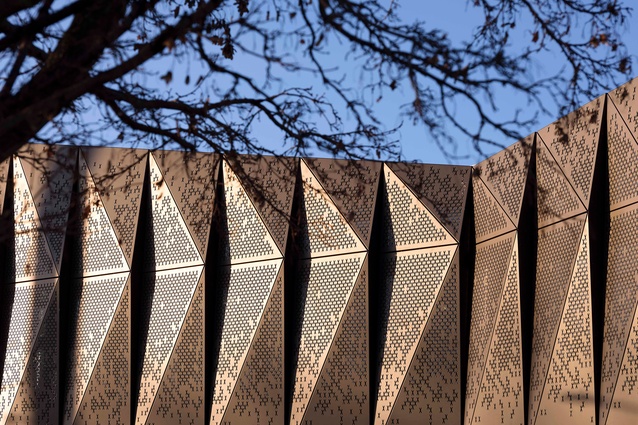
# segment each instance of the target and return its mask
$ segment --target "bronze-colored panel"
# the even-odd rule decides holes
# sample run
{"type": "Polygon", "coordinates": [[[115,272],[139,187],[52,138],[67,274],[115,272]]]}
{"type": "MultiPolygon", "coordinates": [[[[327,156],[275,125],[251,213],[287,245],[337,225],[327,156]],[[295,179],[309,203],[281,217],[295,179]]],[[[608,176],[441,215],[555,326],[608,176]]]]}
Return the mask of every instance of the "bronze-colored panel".
{"type": "MultiPolygon", "coordinates": [[[[482,371],[481,381],[476,398],[475,408],[470,419],[470,423],[506,423],[523,425],[525,409],[523,380],[521,326],[520,283],[518,265],[518,238],[514,238],[512,250],[508,255],[504,285],[499,304],[494,320],[494,325],[484,367],[482,371]]],[[[472,322],[473,329],[469,332],[471,340],[476,331],[472,322]]],[[[477,306],[473,301],[473,308],[472,315],[477,306]]]]}
{"type": "MultiPolygon", "coordinates": [[[[378,425],[393,424],[392,420],[411,421],[418,415],[422,421],[430,406],[436,411],[436,417],[440,418],[439,411],[448,400],[459,398],[460,386],[455,385],[460,382],[458,335],[458,280],[456,268],[450,275],[450,266],[455,263],[456,245],[446,247],[415,250],[386,254],[383,266],[383,276],[385,291],[384,311],[377,312],[382,318],[381,329],[385,330],[382,351],[379,355],[380,380],[375,399],[376,405],[374,423],[378,425]],[[420,379],[431,373],[436,376],[432,382],[447,382],[451,384],[431,392],[427,398],[398,403],[397,398],[406,382],[415,387],[407,381],[408,370],[418,352],[420,357],[419,361],[433,366],[420,379]],[[455,300],[453,305],[441,305],[442,310],[437,322],[439,329],[427,328],[430,319],[434,318],[433,311],[442,286],[453,275],[454,294],[445,294],[455,300]],[[417,349],[425,333],[434,332],[426,343],[432,350],[423,348],[427,354],[417,349]],[[457,370],[455,376],[445,376],[450,365],[457,370]],[[450,347],[447,338],[455,338],[457,344],[450,347]],[[434,400],[428,397],[438,397],[440,405],[434,406],[434,400]],[[440,340],[434,335],[443,336],[440,340]],[[430,355],[434,358],[424,358],[430,355]],[[446,320],[453,318],[453,322],[446,320]]],[[[421,394],[427,386],[423,386],[416,394],[421,394]]],[[[462,413],[457,409],[456,413],[459,421],[462,413]]],[[[444,416],[448,413],[450,407],[446,405],[444,416]]],[[[434,389],[437,385],[432,385],[427,391],[434,389]]],[[[414,393],[410,391],[405,395],[409,397],[414,393]]],[[[426,384],[421,380],[418,384],[426,384]]]]}
{"type": "Polygon", "coordinates": [[[225,414],[234,412],[228,410],[234,390],[256,334],[258,326],[262,319],[268,300],[282,268],[283,260],[264,261],[221,267],[219,281],[225,300],[221,320],[222,324],[218,362],[215,368],[216,373],[213,390],[213,396],[210,423],[215,425],[225,423],[225,414]]]}
{"type": "Polygon", "coordinates": [[[414,193],[419,199],[436,217],[447,229],[455,239],[459,241],[464,210],[470,183],[471,167],[422,164],[412,163],[385,163],[414,193]]]}
{"type": "Polygon", "coordinates": [[[534,141],[534,135],[530,135],[508,147],[478,164],[474,168],[475,172],[487,186],[490,192],[506,212],[513,223],[517,226],[519,219],[534,141]]]}
{"type": "Polygon", "coordinates": [[[42,320],[38,335],[30,354],[29,361],[21,381],[17,395],[6,423],[11,424],[54,424],[58,422],[58,356],[59,348],[58,339],[59,335],[58,308],[58,290],[57,285],[51,292],[51,297],[47,308],[42,320]]]}
{"type": "Polygon", "coordinates": [[[102,425],[129,424],[131,400],[130,387],[131,361],[131,325],[130,294],[131,280],[129,276],[124,287],[97,359],[73,424],[82,425],[102,425]]]}
{"type": "Polygon", "coordinates": [[[144,271],[171,269],[169,268],[203,265],[203,259],[199,253],[198,248],[169,188],[170,183],[162,173],[153,155],[149,159],[151,193],[151,218],[146,223],[149,228],[146,234],[151,236],[152,244],[152,255],[146,256],[147,262],[144,266],[144,271]]]}
{"type": "Polygon", "coordinates": [[[56,277],[58,273],[45,237],[35,204],[20,160],[15,157],[13,162],[14,180],[14,231],[15,239],[12,246],[13,252],[8,253],[9,263],[10,268],[9,273],[12,281],[24,281],[56,277]]]}
{"type": "Polygon", "coordinates": [[[638,303],[638,240],[638,203],[629,207],[620,209],[611,213],[605,311],[600,399],[599,419],[600,425],[611,424],[629,425],[635,423],[638,403],[638,392],[635,387],[638,382],[638,370],[635,362],[638,357],[638,315],[636,314],[638,303]]]}
{"type": "Polygon", "coordinates": [[[136,232],[139,215],[147,156],[147,150],[118,148],[95,147],[83,147],[82,152],[100,198],[112,223],[113,228],[129,266],[132,260],[136,232]]]}
{"type": "Polygon", "coordinates": [[[36,209],[52,254],[55,265],[58,271],[60,268],[71,199],[77,156],[77,150],[69,146],[53,146],[30,144],[21,149],[18,154],[29,187],[34,200],[36,209]]]}
{"type": "Polygon", "coordinates": [[[552,155],[547,148],[541,136],[537,138],[536,149],[538,224],[539,228],[582,213],[586,211],[585,207],[569,182],[565,175],[552,155]]]}
{"type": "Polygon", "coordinates": [[[385,180],[384,191],[381,195],[383,224],[381,231],[381,246],[383,251],[390,252],[406,249],[453,244],[457,243],[445,228],[413,193],[394,173],[389,167],[384,167],[384,174],[385,180]]]}
{"type": "Polygon", "coordinates": [[[302,258],[315,257],[364,251],[366,248],[346,219],[339,211],[318,180],[302,160],[301,165],[301,174],[303,182],[303,197],[300,203],[300,219],[298,243],[297,249],[302,258]]]}
{"type": "Polygon", "coordinates": [[[325,367],[328,354],[335,338],[338,327],[343,319],[345,310],[363,266],[366,256],[366,252],[300,261],[297,285],[304,287],[303,314],[301,321],[300,340],[297,359],[289,361],[295,362],[294,378],[290,424],[303,424],[309,418],[315,417],[313,410],[315,406],[309,405],[322,371],[325,367]]]}
{"type": "Polygon", "coordinates": [[[251,155],[242,155],[229,158],[227,160],[234,173],[241,182],[242,186],[250,196],[253,204],[259,212],[281,253],[285,253],[286,249],[295,183],[299,161],[295,158],[257,156],[251,155]]]}
{"type": "MultiPolygon", "coordinates": [[[[43,327],[44,318],[50,315],[44,313],[50,310],[54,301],[54,313],[56,313],[57,304],[55,294],[55,280],[46,280],[35,282],[26,282],[15,284],[12,289],[14,293],[12,309],[8,331],[8,336],[4,364],[2,368],[2,380],[0,384],[0,423],[5,424],[10,415],[13,405],[23,407],[15,404],[21,390],[20,384],[23,382],[31,363],[31,359],[41,334],[41,329],[48,329],[49,324],[43,327]]],[[[29,391],[33,390],[32,381],[26,387],[29,391]]]]}
{"type": "Polygon", "coordinates": [[[459,425],[462,419],[461,404],[460,348],[459,287],[459,271],[458,254],[455,254],[441,285],[430,313],[426,318],[427,322],[416,348],[411,356],[399,362],[409,362],[409,366],[388,420],[384,424],[411,423],[434,425],[442,424],[459,425]]]}
{"type": "Polygon", "coordinates": [[[608,95],[619,111],[621,116],[632,133],[635,138],[638,139],[638,79],[634,78],[627,83],[611,91],[608,95]]]}
{"type": "Polygon", "coordinates": [[[603,113],[604,101],[605,96],[601,96],[553,123],[538,132],[563,172],[584,204],[588,206],[592,183],[603,113]]]}
{"type": "MultiPolygon", "coordinates": [[[[564,390],[565,386],[549,381],[548,377],[552,372],[550,366],[558,352],[557,342],[559,338],[569,337],[569,333],[559,334],[565,325],[565,313],[571,305],[567,300],[568,294],[575,292],[571,289],[577,282],[580,286],[581,280],[574,281],[574,264],[581,260],[582,240],[586,220],[585,214],[539,230],[536,285],[534,312],[531,375],[530,383],[529,414],[530,422],[535,423],[548,408],[549,404],[556,402],[560,404],[563,400],[550,400],[550,391],[564,390]]],[[[580,356],[583,354],[573,350],[571,356],[580,356]]],[[[558,365],[567,376],[568,370],[562,365],[558,365]]],[[[590,304],[586,304],[583,308],[590,309],[590,304]]],[[[575,338],[581,335],[571,335],[575,338]]],[[[565,406],[570,406],[567,400],[565,406]]],[[[591,398],[593,402],[593,392],[591,398]]]]}
{"type": "Polygon", "coordinates": [[[465,422],[471,424],[475,419],[475,411],[482,386],[484,374],[488,366],[486,363],[494,333],[499,309],[502,301],[502,296],[516,237],[516,232],[512,232],[476,246],[476,252],[474,282],[471,317],[465,413],[465,422]]]}
{"type": "Polygon", "coordinates": [[[149,318],[148,330],[142,367],[135,421],[136,424],[146,424],[149,417],[153,414],[152,408],[172,353],[185,319],[203,270],[203,265],[193,267],[183,268],[147,273],[142,278],[153,281],[144,286],[153,289],[150,311],[146,313],[149,318]]]}
{"type": "Polygon", "coordinates": [[[382,162],[327,159],[317,159],[307,158],[303,160],[312,171],[340,211],[365,245],[369,247],[372,223],[382,166],[382,162]]]}
{"type": "Polygon", "coordinates": [[[9,175],[9,170],[12,159],[11,156],[0,163],[0,215],[4,210],[4,205],[6,193],[6,187],[7,183],[11,177],[9,175]]]}
{"type": "Polygon", "coordinates": [[[278,258],[283,256],[249,196],[237,177],[225,160],[223,164],[224,178],[224,204],[222,208],[221,229],[223,243],[221,247],[222,253],[220,261],[223,264],[237,263],[278,258]]]}
{"type": "Polygon", "coordinates": [[[78,205],[75,207],[79,209],[79,222],[71,224],[75,227],[72,231],[77,242],[71,245],[73,249],[69,259],[72,263],[70,273],[75,277],[89,276],[129,271],[129,267],[116,234],[101,197],[96,187],[84,157],[80,153],[79,164],[79,180],[78,184],[80,193],[78,205]]]}
{"type": "Polygon", "coordinates": [[[638,201],[638,144],[627,125],[626,121],[622,118],[613,102],[607,101],[608,160],[609,180],[609,195],[610,209],[613,210],[638,201]]]}
{"type": "Polygon", "coordinates": [[[486,240],[511,231],[515,229],[514,224],[485,184],[480,176],[475,175],[472,177],[473,183],[474,217],[476,242],[479,243],[486,240]]]}
{"type": "Polygon", "coordinates": [[[224,422],[230,424],[242,424],[248,422],[258,424],[283,425],[285,416],[284,365],[284,270],[281,266],[251,345],[242,367],[224,416],[224,422]]]}
{"type": "Polygon", "coordinates": [[[190,232],[201,257],[205,259],[210,231],[216,190],[219,162],[219,154],[172,151],[156,151],[152,154],[160,168],[164,178],[164,182],[168,187],[190,232]]]}
{"type": "Polygon", "coordinates": [[[303,421],[315,424],[354,423],[369,424],[370,407],[369,394],[369,363],[368,349],[369,345],[368,330],[368,259],[366,258],[335,333],[330,350],[327,355],[322,369],[309,402],[303,421]]]}
{"type": "Polygon", "coordinates": [[[204,375],[204,273],[202,273],[173,349],[164,373],[147,420],[148,424],[165,424],[186,423],[194,425],[203,425],[205,420],[204,375]]]}
{"type": "Polygon", "coordinates": [[[95,365],[102,350],[118,304],[129,276],[127,272],[118,274],[113,274],[76,280],[71,283],[73,300],[77,302],[75,310],[71,312],[71,322],[74,328],[64,331],[70,334],[66,374],[63,378],[65,382],[65,392],[62,406],[64,424],[73,424],[91,379],[95,365]]]}

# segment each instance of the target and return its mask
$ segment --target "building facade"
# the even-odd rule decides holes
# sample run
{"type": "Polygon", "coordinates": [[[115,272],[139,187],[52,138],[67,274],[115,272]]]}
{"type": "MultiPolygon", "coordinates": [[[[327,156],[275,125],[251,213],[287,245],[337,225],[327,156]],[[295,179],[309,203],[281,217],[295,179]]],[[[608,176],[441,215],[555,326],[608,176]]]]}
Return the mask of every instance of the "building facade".
{"type": "Polygon", "coordinates": [[[638,80],[634,80],[472,167],[326,159],[302,159],[123,149],[30,145],[0,165],[1,262],[0,287],[0,424],[262,424],[281,425],[362,424],[638,424],[638,80]]]}

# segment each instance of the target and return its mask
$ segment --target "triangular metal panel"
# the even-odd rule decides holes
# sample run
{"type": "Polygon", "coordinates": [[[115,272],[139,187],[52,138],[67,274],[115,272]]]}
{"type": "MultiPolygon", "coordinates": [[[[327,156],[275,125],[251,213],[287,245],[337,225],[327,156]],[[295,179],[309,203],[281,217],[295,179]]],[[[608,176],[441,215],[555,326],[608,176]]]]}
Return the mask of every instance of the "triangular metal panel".
{"type": "Polygon", "coordinates": [[[4,210],[4,205],[6,194],[6,190],[7,184],[10,178],[13,178],[9,174],[11,162],[12,162],[12,158],[10,157],[0,163],[0,214],[2,214],[4,210]]]}
{"type": "Polygon", "coordinates": [[[446,228],[455,239],[459,241],[468,191],[470,183],[471,167],[462,166],[437,165],[410,163],[385,163],[410,189],[419,199],[435,216],[446,228]]]}
{"type": "Polygon", "coordinates": [[[514,224],[518,226],[519,219],[530,163],[534,142],[534,134],[527,137],[500,151],[491,157],[474,166],[474,173],[479,175],[481,179],[487,186],[489,190],[508,215],[514,224]]]}
{"type": "Polygon", "coordinates": [[[462,416],[461,405],[460,333],[459,294],[459,260],[457,252],[453,257],[446,274],[440,286],[426,323],[415,350],[407,360],[409,365],[397,395],[396,400],[386,424],[405,423],[414,423],[434,425],[443,424],[460,424],[462,416]]]}
{"type": "Polygon", "coordinates": [[[602,122],[605,95],[603,95],[546,127],[538,132],[551,152],[557,163],[568,179],[585,206],[589,205],[590,195],[602,122]]]}
{"type": "Polygon", "coordinates": [[[382,169],[382,163],[371,161],[357,161],[333,159],[317,159],[307,158],[303,160],[319,181],[341,213],[346,219],[364,244],[369,248],[376,200],[382,169]]]}
{"type": "Polygon", "coordinates": [[[300,202],[300,222],[297,229],[299,237],[297,239],[299,254],[301,258],[325,256],[363,251],[367,249],[347,220],[340,212],[319,181],[306,164],[302,160],[301,170],[303,197],[300,202]]]}
{"type": "Polygon", "coordinates": [[[77,414],[73,423],[77,425],[101,424],[110,425],[130,423],[130,402],[131,346],[130,301],[131,279],[129,275],[117,305],[99,355],[97,359],[77,414]]]}
{"type": "Polygon", "coordinates": [[[224,264],[264,260],[279,258],[283,256],[259,213],[239,180],[225,160],[223,164],[224,184],[224,205],[222,209],[221,226],[222,240],[226,239],[221,247],[222,253],[220,261],[224,264]]]}
{"type": "Polygon", "coordinates": [[[135,416],[135,424],[146,424],[152,409],[157,393],[173,351],[196,288],[203,270],[203,266],[196,266],[146,273],[142,278],[153,282],[144,286],[153,288],[152,302],[147,313],[149,322],[145,349],[142,364],[141,379],[135,416]]]}
{"type": "Polygon", "coordinates": [[[77,301],[75,311],[71,312],[73,327],[65,331],[70,333],[69,359],[67,359],[66,393],[64,394],[63,413],[63,424],[74,424],[80,404],[83,399],[105,340],[126,283],[130,274],[126,272],[118,274],[112,274],[75,280],[72,284],[72,299],[77,301]]]}
{"type": "Polygon", "coordinates": [[[210,424],[215,425],[225,423],[225,415],[245,361],[274,285],[282,267],[283,259],[278,259],[222,267],[219,283],[225,296],[224,310],[220,314],[222,323],[218,361],[215,368],[216,374],[214,378],[213,395],[210,424]]]}
{"type": "Polygon", "coordinates": [[[14,403],[6,423],[19,425],[24,424],[47,424],[56,423],[58,418],[58,388],[59,354],[58,289],[57,285],[53,290],[35,342],[14,403]]]}
{"type": "Polygon", "coordinates": [[[638,304],[638,242],[638,203],[631,206],[614,211],[610,215],[610,228],[603,342],[601,376],[599,424],[633,424],[635,420],[634,406],[638,406],[638,394],[633,383],[638,383],[638,369],[630,365],[632,359],[638,358],[638,347],[635,346],[638,340],[638,328],[636,312],[638,304]],[[621,370],[624,376],[619,381],[621,370]],[[615,413],[612,421],[612,409],[615,413]]]}
{"type": "Polygon", "coordinates": [[[162,424],[185,423],[203,425],[205,420],[204,371],[204,333],[204,301],[205,279],[204,273],[202,273],[188,310],[157,392],[146,423],[152,424],[162,424]]]}
{"type": "MultiPolygon", "coordinates": [[[[400,416],[397,399],[407,375],[409,366],[418,350],[419,344],[430,319],[441,288],[446,280],[457,249],[456,245],[446,247],[432,248],[386,254],[384,261],[382,278],[388,290],[385,302],[387,310],[378,312],[382,318],[381,328],[386,330],[382,351],[379,355],[380,363],[380,380],[377,394],[373,394],[376,405],[374,421],[376,425],[390,424],[396,408],[400,416]]],[[[442,328],[434,331],[446,335],[452,335],[459,324],[450,327],[451,323],[438,323],[442,328]]],[[[435,344],[432,348],[444,357],[430,360],[434,363],[439,362],[447,364],[449,353],[443,354],[445,349],[435,344]]],[[[449,312],[448,317],[458,314],[455,307],[449,312]]],[[[455,271],[454,285],[458,285],[455,271]]],[[[446,370],[438,370],[444,375],[446,370]]]]}
{"type": "Polygon", "coordinates": [[[513,424],[524,425],[525,417],[523,369],[521,327],[520,290],[518,244],[518,238],[515,239],[507,267],[507,274],[492,335],[488,354],[485,365],[479,392],[473,414],[472,423],[498,423],[505,420],[513,424]]]}
{"type": "Polygon", "coordinates": [[[551,362],[548,371],[542,399],[539,405],[539,411],[536,417],[536,424],[570,424],[595,423],[595,398],[594,365],[591,304],[590,241],[587,222],[579,242],[578,253],[571,277],[559,328],[554,345],[551,362]]]}
{"type": "Polygon", "coordinates": [[[354,254],[307,260],[300,263],[297,284],[305,287],[305,299],[303,303],[303,315],[301,319],[301,337],[298,353],[296,361],[294,376],[290,425],[303,425],[312,395],[326,361],[327,356],[336,334],[337,329],[358,278],[367,253],[354,254]]]}
{"type": "Polygon", "coordinates": [[[139,149],[95,147],[83,147],[82,152],[93,179],[97,191],[110,219],[119,244],[129,265],[131,265],[139,216],[144,177],[147,159],[147,151],[139,149]]]}
{"type": "Polygon", "coordinates": [[[511,231],[515,229],[515,225],[506,213],[483,181],[481,177],[475,175],[472,177],[473,185],[474,218],[475,230],[475,237],[477,244],[489,239],[511,231]]]}
{"type": "Polygon", "coordinates": [[[405,249],[421,248],[432,246],[455,244],[456,240],[452,236],[405,184],[389,167],[384,167],[385,184],[379,200],[382,204],[381,246],[383,251],[390,252],[405,249]]]}
{"type": "Polygon", "coordinates": [[[243,155],[227,158],[228,163],[250,197],[253,204],[262,218],[281,253],[285,253],[290,223],[295,184],[299,162],[296,158],[258,156],[251,155],[243,155]]]}
{"type": "Polygon", "coordinates": [[[25,282],[12,285],[13,299],[12,308],[8,330],[8,336],[5,356],[0,385],[0,424],[5,424],[15,401],[35,344],[48,307],[54,294],[56,279],[34,282],[25,282]]]}
{"type": "Polygon", "coordinates": [[[283,425],[285,415],[284,366],[284,268],[281,266],[248,353],[245,358],[242,368],[230,400],[224,414],[224,422],[232,424],[241,424],[247,422],[255,422],[259,423],[267,421],[274,425],[283,425]]]}
{"type": "Polygon", "coordinates": [[[544,142],[542,137],[537,137],[536,150],[537,188],[537,202],[538,224],[539,228],[565,219],[582,213],[587,210],[563,172],[559,164],[552,155],[544,142]]]}
{"type": "Polygon", "coordinates": [[[168,187],[181,213],[200,254],[201,258],[206,258],[209,237],[216,193],[219,162],[219,155],[211,153],[185,152],[174,151],[156,151],[152,154],[160,168],[164,178],[164,182],[168,187]]]}
{"type": "Polygon", "coordinates": [[[534,302],[534,315],[531,368],[530,377],[529,416],[531,424],[539,412],[547,377],[557,333],[561,322],[563,308],[570,285],[573,270],[579,250],[581,237],[585,223],[585,215],[576,217],[539,230],[538,237],[537,269],[534,302]]]}
{"type": "Polygon", "coordinates": [[[115,232],[106,210],[105,205],[98,191],[88,166],[82,155],[79,157],[79,201],[77,207],[79,211],[78,222],[71,224],[75,227],[71,230],[77,242],[72,244],[73,249],[69,258],[72,264],[70,273],[75,277],[99,275],[107,273],[116,273],[128,271],[129,266],[122,250],[122,246],[115,232]]]}
{"type": "Polygon", "coordinates": [[[638,144],[635,137],[627,126],[626,122],[621,116],[613,102],[607,101],[607,128],[609,188],[609,195],[610,209],[613,210],[630,204],[638,201],[638,144]]]}
{"type": "Polygon", "coordinates": [[[608,95],[619,111],[621,116],[635,138],[638,139],[638,78],[635,78],[627,83],[609,92],[608,95]]]}
{"type": "Polygon", "coordinates": [[[55,146],[28,144],[18,153],[43,229],[51,251],[56,269],[60,269],[68,219],[77,160],[77,151],[74,147],[66,146],[55,146]]]}
{"type": "Polygon", "coordinates": [[[336,423],[360,423],[369,424],[370,407],[369,392],[369,378],[370,373],[368,349],[369,344],[368,307],[368,259],[366,258],[345,309],[338,328],[309,402],[303,421],[308,421],[318,425],[323,423],[328,425],[336,423]]]}
{"type": "Polygon", "coordinates": [[[511,232],[505,235],[477,245],[476,249],[474,281],[472,297],[471,323],[469,337],[469,343],[465,416],[466,422],[470,424],[474,421],[478,398],[480,394],[490,348],[490,342],[493,336],[500,304],[516,236],[516,232],[511,232]]]}
{"type": "Polygon", "coordinates": [[[152,241],[151,255],[147,256],[148,263],[144,265],[144,271],[171,269],[169,268],[203,265],[204,261],[177,205],[174,197],[169,188],[170,183],[162,173],[153,155],[149,156],[151,207],[151,216],[146,224],[150,227],[147,231],[152,241]]]}
{"type": "Polygon", "coordinates": [[[35,205],[21,162],[18,158],[14,158],[13,164],[14,178],[14,237],[13,252],[9,254],[11,268],[9,273],[14,281],[24,281],[47,278],[52,278],[58,276],[58,271],[55,266],[35,205]]]}

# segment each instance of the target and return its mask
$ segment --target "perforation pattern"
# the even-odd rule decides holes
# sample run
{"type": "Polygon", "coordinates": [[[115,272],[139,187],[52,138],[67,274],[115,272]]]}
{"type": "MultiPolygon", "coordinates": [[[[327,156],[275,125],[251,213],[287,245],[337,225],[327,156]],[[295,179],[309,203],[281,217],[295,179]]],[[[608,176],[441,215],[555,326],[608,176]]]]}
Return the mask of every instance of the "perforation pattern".
{"type": "Polygon", "coordinates": [[[159,270],[171,267],[203,264],[202,259],[171,194],[155,160],[151,157],[150,166],[152,222],[150,232],[153,242],[153,256],[148,257],[149,263],[145,265],[145,270],[159,270]]]}
{"type": "MultiPolygon", "coordinates": [[[[616,391],[621,399],[621,393],[632,394],[627,391],[631,386],[618,386],[617,381],[626,353],[626,345],[637,339],[638,335],[632,327],[638,300],[638,280],[634,272],[638,269],[638,231],[638,204],[618,210],[610,216],[610,231],[607,276],[607,288],[606,292],[602,366],[601,377],[601,404],[600,415],[602,424],[606,423],[609,410],[613,407],[618,408],[622,405],[616,402],[616,391]]],[[[625,373],[627,377],[633,375],[632,381],[638,381],[638,370],[626,368],[625,373]]],[[[631,362],[631,355],[627,359],[631,362]]]]}
{"type": "Polygon", "coordinates": [[[236,383],[242,366],[264,311],[270,293],[282,262],[278,260],[264,263],[261,262],[243,266],[234,266],[223,268],[220,280],[221,285],[227,289],[226,301],[223,316],[223,325],[219,358],[217,365],[213,398],[212,423],[221,423],[222,419],[236,383]]]}
{"type": "Polygon", "coordinates": [[[444,224],[454,237],[459,238],[463,219],[463,214],[468,190],[471,167],[421,164],[411,163],[385,163],[389,168],[414,191],[419,198],[430,210],[439,221],[444,224]]]}
{"type": "Polygon", "coordinates": [[[17,394],[27,362],[32,354],[32,348],[44,317],[46,308],[54,288],[54,280],[35,283],[31,282],[27,283],[16,284],[8,333],[8,340],[2,374],[2,380],[0,388],[0,422],[5,420],[17,394]]]}
{"type": "Polygon", "coordinates": [[[503,420],[522,425],[524,421],[524,404],[522,368],[521,335],[518,260],[518,252],[515,245],[510,260],[506,280],[488,357],[485,365],[484,372],[473,418],[473,423],[497,423],[503,420]]]}
{"type": "Polygon", "coordinates": [[[259,216],[249,197],[228,165],[224,161],[224,173],[225,207],[222,220],[226,228],[228,243],[222,245],[224,263],[246,261],[250,259],[264,259],[280,257],[281,254],[269,233],[265,225],[259,216]]]}
{"type": "Polygon", "coordinates": [[[185,318],[158,391],[147,423],[169,422],[183,424],[203,424],[204,411],[204,280],[202,275],[196,289],[187,314],[185,318]]]}
{"type": "Polygon", "coordinates": [[[592,334],[590,274],[589,269],[589,243],[587,230],[584,230],[567,297],[559,331],[557,335],[551,361],[546,380],[543,399],[540,404],[539,421],[546,415],[553,422],[563,420],[575,420],[579,423],[594,423],[594,380],[592,334]]]}
{"type": "Polygon", "coordinates": [[[95,364],[92,374],[77,414],[74,424],[90,425],[96,422],[109,425],[124,425],[130,423],[130,393],[129,389],[131,365],[130,360],[131,351],[130,308],[129,300],[130,296],[130,277],[125,285],[113,316],[110,327],[102,345],[102,349],[95,364]]]}
{"type": "MultiPolygon", "coordinates": [[[[380,361],[381,377],[378,390],[375,423],[383,425],[387,423],[412,358],[431,313],[436,298],[450,264],[455,247],[442,250],[417,250],[388,256],[384,259],[383,270],[383,279],[391,292],[387,311],[380,312],[382,319],[381,328],[386,330],[380,361]]],[[[451,331],[447,327],[446,332],[451,331]]]]}
{"type": "Polygon", "coordinates": [[[368,322],[367,301],[368,297],[367,284],[367,260],[363,266],[347,305],[334,338],[331,349],[326,358],[325,364],[320,374],[304,421],[321,421],[331,419],[343,423],[369,423],[368,350],[368,322]]]}
{"type": "Polygon", "coordinates": [[[514,229],[514,225],[508,218],[505,212],[489,191],[479,176],[473,176],[474,224],[475,222],[475,236],[477,242],[481,242],[491,237],[505,233],[514,229]]]}
{"type": "Polygon", "coordinates": [[[609,93],[610,98],[618,109],[630,130],[635,138],[638,138],[638,80],[634,78],[634,79],[609,93]]]}
{"type": "Polygon", "coordinates": [[[58,327],[58,314],[57,289],[53,289],[50,301],[27,365],[19,389],[17,396],[10,414],[7,420],[7,424],[48,424],[57,422],[56,400],[58,396],[58,327]]]}
{"type": "Polygon", "coordinates": [[[581,216],[575,219],[569,220],[541,230],[538,236],[538,243],[536,288],[534,304],[534,316],[530,386],[530,418],[535,417],[538,412],[552,354],[553,347],[561,320],[562,313],[570,282],[573,267],[579,248],[579,243],[585,219],[581,216]]]}
{"type": "Polygon", "coordinates": [[[638,144],[615,107],[611,101],[607,109],[608,141],[609,192],[610,209],[614,209],[638,200],[638,144]]]}
{"type": "Polygon", "coordinates": [[[331,345],[337,328],[364,261],[365,254],[355,254],[347,256],[340,256],[335,258],[317,259],[301,262],[298,276],[299,284],[306,286],[306,295],[303,307],[303,314],[301,328],[301,337],[293,390],[291,423],[296,424],[302,423],[311,396],[331,345]]]}
{"type": "Polygon", "coordinates": [[[455,242],[444,228],[410,191],[389,169],[385,174],[386,179],[385,192],[381,200],[385,222],[382,229],[381,240],[382,246],[385,251],[393,251],[413,247],[441,245],[455,242]]]}
{"type": "Polygon", "coordinates": [[[18,159],[14,159],[14,228],[15,236],[13,250],[13,255],[9,254],[9,258],[14,258],[10,263],[9,275],[16,281],[51,277],[57,276],[57,272],[54,265],[35,207],[23,170],[18,159]]]}
{"type": "Polygon", "coordinates": [[[68,364],[67,370],[69,374],[66,391],[64,395],[64,422],[69,424],[73,422],[82,399],[92,374],[94,365],[103,346],[104,339],[109,328],[128,275],[124,273],[119,275],[110,275],[73,282],[73,294],[72,299],[78,300],[76,310],[72,312],[74,327],[67,332],[73,332],[70,341],[68,364]]]}
{"type": "Polygon", "coordinates": [[[465,418],[471,422],[482,382],[498,312],[506,276],[514,243],[515,233],[513,232],[507,236],[477,246],[475,264],[474,288],[473,290],[467,380],[465,418]]]}
{"type": "Polygon", "coordinates": [[[461,419],[460,398],[460,367],[458,297],[458,257],[452,260],[446,277],[442,285],[418,346],[415,351],[391,416],[387,424],[417,421],[421,423],[432,425],[459,423],[461,419]]]}
{"type": "Polygon", "coordinates": [[[547,149],[539,137],[537,145],[537,166],[538,226],[542,227],[566,218],[585,212],[585,208],[574,191],[558,165],[547,149]]]}
{"type": "Polygon", "coordinates": [[[479,173],[481,178],[490,189],[491,193],[495,196],[513,222],[517,225],[524,194],[525,184],[527,177],[530,157],[532,151],[533,135],[514,144],[475,166],[479,173]]]}
{"type": "Polygon", "coordinates": [[[224,419],[232,423],[244,421],[253,421],[257,424],[278,424],[283,421],[284,413],[284,340],[283,303],[284,279],[283,268],[280,269],[251,346],[234,389],[232,398],[225,413],[224,419]]]}
{"type": "Polygon", "coordinates": [[[166,183],[171,191],[202,258],[205,258],[213,211],[216,188],[216,180],[219,161],[219,156],[215,154],[172,151],[160,151],[152,153],[164,176],[166,183]]]}
{"type": "Polygon", "coordinates": [[[150,308],[148,333],[142,368],[142,373],[135,419],[136,424],[145,424],[157,392],[158,387],[164,375],[165,369],[174,347],[202,271],[202,267],[191,267],[154,273],[147,273],[144,278],[153,280],[153,284],[144,286],[149,287],[154,287],[152,304],[150,308]]]}
{"type": "Polygon", "coordinates": [[[313,159],[304,160],[312,170],[335,203],[348,222],[358,234],[367,246],[369,244],[375,203],[379,180],[381,174],[382,162],[360,161],[313,159]]]}

